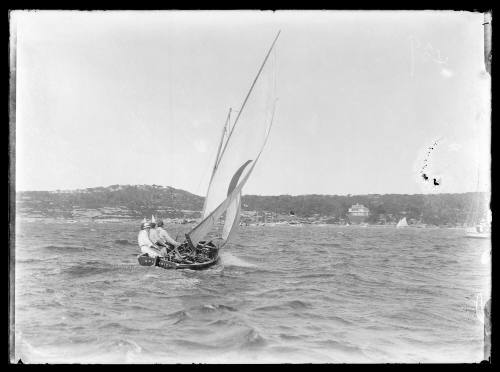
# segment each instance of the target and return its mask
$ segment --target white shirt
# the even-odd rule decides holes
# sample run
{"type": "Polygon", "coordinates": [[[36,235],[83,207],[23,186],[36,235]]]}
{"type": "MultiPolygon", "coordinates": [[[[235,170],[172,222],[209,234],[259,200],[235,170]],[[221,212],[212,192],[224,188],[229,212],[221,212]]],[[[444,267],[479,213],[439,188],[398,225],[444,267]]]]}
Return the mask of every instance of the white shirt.
{"type": "Polygon", "coordinates": [[[162,240],[171,244],[177,244],[177,242],[171,238],[167,232],[162,227],[158,227],[157,229],[159,234],[159,238],[162,240]]]}
{"type": "Polygon", "coordinates": [[[147,230],[141,230],[138,235],[138,243],[141,248],[144,247],[149,247],[154,246],[149,237],[149,235],[147,230]]]}
{"type": "Polygon", "coordinates": [[[149,237],[150,241],[156,244],[157,242],[161,242],[160,235],[159,237],[159,232],[157,228],[151,228],[149,231],[149,237]]]}

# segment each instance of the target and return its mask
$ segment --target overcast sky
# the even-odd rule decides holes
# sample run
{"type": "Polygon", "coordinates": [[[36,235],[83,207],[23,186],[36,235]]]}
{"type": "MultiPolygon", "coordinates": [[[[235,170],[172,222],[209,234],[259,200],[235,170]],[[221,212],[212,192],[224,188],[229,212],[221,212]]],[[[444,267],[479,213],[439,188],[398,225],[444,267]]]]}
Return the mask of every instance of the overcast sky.
{"type": "Polygon", "coordinates": [[[238,109],[278,29],[282,32],[276,46],[278,106],[270,139],[243,193],[270,195],[459,192],[489,190],[490,128],[490,76],[485,72],[483,52],[483,14],[462,12],[303,12],[161,12],[139,11],[93,12],[47,11],[14,13],[17,31],[16,186],[18,190],[72,189],[120,184],[157,184],[180,188],[204,196],[220,134],[229,106],[238,109]],[[425,173],[440,180],[439,187],[423,180],[420,171],[426,163],[425,173]],[[437,141],[428,157],[427,150],[437,141]]]}

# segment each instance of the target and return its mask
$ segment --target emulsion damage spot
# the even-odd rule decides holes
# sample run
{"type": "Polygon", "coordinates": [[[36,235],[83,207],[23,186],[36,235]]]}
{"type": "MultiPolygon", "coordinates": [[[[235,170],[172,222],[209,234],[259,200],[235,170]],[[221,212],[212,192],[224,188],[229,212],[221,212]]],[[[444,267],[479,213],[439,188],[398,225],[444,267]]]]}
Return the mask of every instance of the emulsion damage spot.
{"type": "Polygon", "coordinates": [[[428,182],[431,178],[433,186],[438,186],[441,184],[441,180],[442,179],[433,177],[427,173],[424,173],[424,172],[428,165],[430,156],[432,152],[436,149],[438,144],[441,139],[441,138],[434,142],[432,146],[428,147],[428,152],[427,150],[426,156],[424,160],[424,163],[420,171],[421,176],[424,181],[424,182],[428,182]]]}

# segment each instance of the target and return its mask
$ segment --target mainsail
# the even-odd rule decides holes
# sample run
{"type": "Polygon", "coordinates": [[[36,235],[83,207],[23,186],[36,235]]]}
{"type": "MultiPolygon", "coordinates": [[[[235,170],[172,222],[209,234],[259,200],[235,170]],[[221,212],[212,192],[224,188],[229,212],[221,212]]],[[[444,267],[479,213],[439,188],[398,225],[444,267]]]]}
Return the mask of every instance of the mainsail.
{"type": "Polygon", "coordinates": [[[275,80],[274,69],[275,60],[274,56],[270,57],[280,32],[278,32],[239,110],[232,126],[229,114],[224,127],[206,197],[202,215],[202,221],[185,236],[194,246],[209,233],[222,215],[226,212],[222,238],[225,242],[231,237],[239,223],[241,204],[241,192],[255,166],[268,138],[274,117],[275,103],[275,80]]]}

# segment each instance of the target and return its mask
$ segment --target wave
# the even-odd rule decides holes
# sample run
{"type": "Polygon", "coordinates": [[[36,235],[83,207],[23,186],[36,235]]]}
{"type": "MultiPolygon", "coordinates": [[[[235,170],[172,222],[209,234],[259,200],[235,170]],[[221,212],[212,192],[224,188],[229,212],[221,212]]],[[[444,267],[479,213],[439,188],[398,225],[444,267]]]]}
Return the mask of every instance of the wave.
{"type": "Polygon", "coordinates": [[[281,304],[264,306],[256,308],[253,310],[260,311],[275,311],[279,310],[292,309],[296,310],[310,308],[312,307],[310,303],[304,301],[296,300],[291,300],[293,301],[288,301],[281,304]]]}
{"type": "Polygon", "coordinates": [[[353,324],[352,322],[345,319],[339,316],[329,316],[328,319],[345,325],[349,325],[353,324]]]}
{"type": "Polygon", "coordinates": [[[280,333],[279,337],[285,340],[301,340],[303,337],[295,335],[281,334],[280,333]]]}
{"type": "Polygon", "coordinates": [[[113,351],[120,350],[128,351],[132,351],[138,353],[142,353],[144,350],[144,348],[136,342],[128,339],[116,339],[110,341],[103,345],[102,345],[105,349],[113,351]]]}
{"type": "Polygon", "coordinates": [[[310,303],[298,300],[294,300],[287,302],[286,305],[294,309],[299,309],[310,308],[311,306],[311,304],[310,303]]]}
{"type": "Polygon", "coordinates": [[[45,246],[42,248],[51,251],[59,252],[78,251],[89,251],[94,249],[92,248],[83,246],[63,245],[65,246],[51,245],[47,245],[49,246],[45,246]]]}
{"type": "Polygon", "coordinates": [[[376,274],[371,274],[370,277],[366,277],[366,278],[360,275],[353,273],[347,273],[346,272],[345,277],[351,278],[353,281],[363,283],[363,285],[369,287],[380,286],[385,284],[385,282],[379,278],[374,275],[376,274]]]}
{"type": "Polygon", "coordinates": [[[103,265],[96,266],[86,263],[82,262],[80,265],[72,266],[62,271],[64,273],[70,276],[77,277],[81,277],[102,274],[107,273],[113,271],[115,268],[112,266],[101,266],[103,265]]]}
{"type": "Polygon", "coordinates": [[[190,308],[189,310],[192,311],[199,311],[203,313],[211,312],[224,311],[228,311],[235,312],[238,310],[234,308],[233,307],[221,304],[203,304],[203,305],[190,308]]]}
{"type": "Polygon", "coordinates": [[[204,350],[222,350],[226,351],[231,350],[240,350],[260,348],[267,345],[267,341],[257,331],[250,327],[237,332],[231,332],[218,337],[217,333],[212,333],[210,337],[204,340],[200,339],[195,340],[181,339],[176,339],[172,341],[178,346],[182,346],[190,351],[195,350],[203,351],[204,350]]]}
{"type": "Polygon", "coordinates": [[[124,245],[131,245],[135,246],[135,243],[128,241],[130,240],[124,239],[118,239],[114,241],[115,244],[124,245]]]}
{"type": "Polygon", "coordinates": [[[177,324],[183,321],[192,317],[188,312],[184,310],[180,310],[169,314],[167,314],[167,318],[175,320],[176,321],[172,324],[177,324]]]}
{"type": "Polygon", "coordinates": [[[444,244],[434,243],[433,246],[433,248],[443,249],[447,249],[451,247],[450,246],[449,244],[444,244]]]}
{"type": "Polygon", "coordinates": [[[116,322],[109,322],[97,328],[101,330],[112,331],[124,331],[125,333],[129,333],[136,332],[137,330],[124,325],[116,322]]]}
{"type": "Polygon", "coordinates": [[[314,244],[318,246],[331,247],[342,247],[343,245],[339,243],[316,243],[314,244]]]}
{"type": "Polygon", "coordinates": [[[174,324],[176,324],[195,317],[197,313],[198,314],[222,313],[227,311],[234,312],[238,311],[236,308],[229,306],[221,304],[203,304],[198,306],[194,306],[187,309],[180,310],[170,313],[166,315],[167,318],[175,320],[174,324]]]}
{"type": "Polygon", "coordinates": [[[227,266],[251,267],[256,267],[258,266],[254,264],[246,261],[240,258],[239,258],[228,252],[224,252],[219,256],[221,256],[223,264],[227,266]]]}
{"type": "Polygon", "coordinates": [[[240,345],[240,348],[253,348],[262,347],[267,345],[267,341],[256,331],[252,329],[242,335],[242,338],[244,342],[240,345]]]}
{"type": "Polygon", "coordinates": [[[316,274],[310,274],[300,275],[296,277],[302,279],[317,278],[329,278],[338,276],[338,274],[336,273],[318,273],[316,274]]]}
{"type": "Polygon", "coordinates": [[[173,339],[175,340],[171,340],[178,346],[182,346],[186,348],[191,351],[194,350],[214,350],[219,348],[219,347],[210,343],[206,343],[198,342],[182,339],[173,339]]]}
{"type": "MultiPolygon", "coordinates": [[[[62,363],[67,364],[80,363],[84,364],[133,363],[142,363],[145,357],[149,356],[149,351],[135,341],[127,339],[116,339],[103,343],[91,342],[85,338],[73,337],[71,340],[71,345],[66,344],[35,347],[23,342],[21,351],[16,346],[16,353],[24,363],[31,363],[42,364],[46,363],[55,364],[62,363]]],[[[151,360],[148,360],[149,363],[155,363],[151,360]]],[[[19,357],[16,356],[16,362],[19,357]]]]}
{"type": "Polygon", "coordinates": [[[364,354],[361,348],[357,346],[350,344],[346,342],[341,342],[333,340],[322,340],[324,341],[320,341],[314,342],[318,345],[334,349],[335,350],[346,352],[352,354],[359,354],[364,355],[364,354]]]}
{"type": "Polygon", "coordinates": [[[26,258],[24,259],[16,258],[15,262],[18,263],[34,263],[41,262],[45,261],[45,259],[35,258],[26,258]]]}
{"type": "Polygon", "coordinates": [[[218,327],[231,325],[235,325],[235,324],[234,320],[226,319],[219,319],[208,323],[208,326],[216,326],[218,327]]]}

